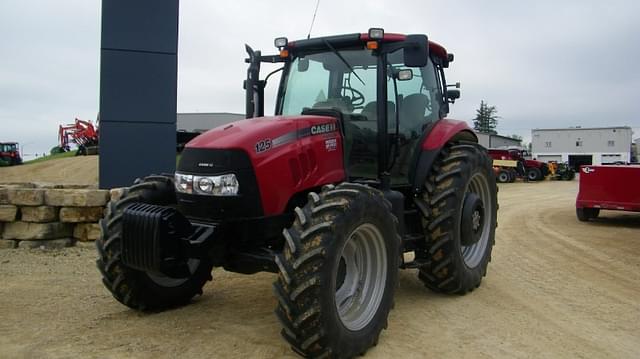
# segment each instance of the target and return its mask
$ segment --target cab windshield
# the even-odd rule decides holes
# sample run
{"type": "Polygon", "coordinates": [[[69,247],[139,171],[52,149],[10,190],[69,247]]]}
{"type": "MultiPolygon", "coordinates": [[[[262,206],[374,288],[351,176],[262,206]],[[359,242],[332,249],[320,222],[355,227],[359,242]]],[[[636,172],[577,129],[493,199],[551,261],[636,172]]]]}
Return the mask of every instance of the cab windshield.
{"type": "Polygon", "coordinates": [[[3,152],[13,152],[17,150],[17,145],[14,143],[10,143],[12,144],[0,144],[0,151],[3,152]]]}
{"type": "MultiPolygon", "coordinates": [[[[362,49],[337,50],[340,56],[332,51],[305,55],[294,59],[283,79],[282,96],[278,113],[282,115],[299,115],[306,109],[337,109],[342,113],[345,139],[345,158],[350,177],[375,178],[377,162],[377,58],[370,50],[362,49]]],[[[406,70],[401,50],[387,56],[388,67],[387,90],[387,120],[390,137],[389,147],[395,152],[390,154],[393,165],[392,172],[392,183],[407,182],[410,159],[426,124],[438,120],[442,101],[442,89],[434,66],[430,59],[423,68],[410,68],[413,74],[412,78],[404,81],[394,80],[391,74],[396,70],[406,70]],[[396,127],[396,115],[400,119],[396,127]]]]}
{"type": "MultiPolygon", "coordinates": [[[[283,99],[279,113],[283,115],[300,115],[305,108],[335,108],[348,115],[352,114],[365,116],[368,121],[376,121],[376,103],[377,95],[376,85],[377,59],[370,50],[358,49],[356,50],[338,50],[339,56],[331,52],[317,53],[295,58],[285,79],[283,99]],[[350,69],[345,62],[349,63],[350,69]]],[[[390,126],[395,120],[395,111],[398,106],[401,127],[420,127],[426,122],[437,120],[441,93],[433,65],[430,60],[424,68],[413,68],[413,79],[406,81],[396,81],[399,97],[397,101],[393,88],[393,79],[389,76],[387,80],[388,108],[388,117],[390,126]],[[399,106],[395,103],[401,102],[399,106]]],[[[396,69],[404,69],[402,52],[398,51],[387,58],[390,66],[396,69]]]]}

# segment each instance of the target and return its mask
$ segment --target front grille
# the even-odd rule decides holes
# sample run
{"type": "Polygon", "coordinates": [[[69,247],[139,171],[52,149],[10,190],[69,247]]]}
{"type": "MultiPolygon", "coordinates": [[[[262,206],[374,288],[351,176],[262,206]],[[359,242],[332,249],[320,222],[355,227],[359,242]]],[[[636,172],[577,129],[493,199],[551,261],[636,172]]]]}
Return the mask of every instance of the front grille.
{"type": "Polygon", "coordinates": [[[237,196],[208,196],[193,194],[177,193],[178,209],[186,216],[191,219],[209,222],[218,222],[233,219],[259,217],[263,215],[260,193],[251,161],[247,153],[242,150],[220,149],[185,148],[178,165],[178,172],[190,174],[207,175],[216,175],[234,173],[239,183],[239,192],[237,196]]]}

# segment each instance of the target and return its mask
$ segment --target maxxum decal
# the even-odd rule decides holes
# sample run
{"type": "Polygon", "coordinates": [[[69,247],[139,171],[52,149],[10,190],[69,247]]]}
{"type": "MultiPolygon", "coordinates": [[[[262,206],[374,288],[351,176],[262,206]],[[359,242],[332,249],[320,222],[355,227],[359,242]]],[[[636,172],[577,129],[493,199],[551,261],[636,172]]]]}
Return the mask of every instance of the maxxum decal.
{"type": "Polygon", "coordinates": [[[294,141],[298,139],[310,136],[320,135],[335,132],[337,129],[336,123],[331,122],[329,123],[319,124],[289,132],[272,139],[262,139],[255,144],[255,149],[256,153],[262,153],[274,148],[281,146],[294,141]]]}

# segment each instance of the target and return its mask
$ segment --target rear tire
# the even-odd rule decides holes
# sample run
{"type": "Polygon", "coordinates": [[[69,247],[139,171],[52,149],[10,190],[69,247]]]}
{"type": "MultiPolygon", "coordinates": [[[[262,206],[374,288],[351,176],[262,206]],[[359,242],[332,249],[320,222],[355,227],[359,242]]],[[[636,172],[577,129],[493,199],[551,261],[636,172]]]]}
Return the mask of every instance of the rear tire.
{"type": "Polygon", "coordinates": [[[290,344],[293,350],[306,357],[350,358],[364,353],[370,347],[376,345],[381,330],[387,326],[387,318],[392,306],[394,293],[397,283],[400,253],[400,239],[396,231],[397,220],[390,211],[391,205],[378,190],[359,184],[344,183],[337,186],[325,186],[320,194],[310,193],[308,203],[302,209],[296,208],[296,218],[292,227],[283,231],[285,242],[283,253],[276,256],[279,274],[273,286],[278,302],[275,312],[283,327],[281,334],[290,344]]]}
{"type": "Polygon", "coordinates": [[[584,207],[586,208],[576,208],[576,212],[577,218],[581,221],[585,222],[598,217],[599,215],[600,209],[598,208],[588,208],[584,207]]]}
{"type": "Polygon", "coordinates": [[[478,287],[486,273],[495,239],[497,207],[497,189],[490,158],[482,147],[475,143],[452,144],[444,148],[433,166],[425,184],[422,200],[430,206],[428,214],[423,213],[423,224],[426,240],[424,251],[416,251],[416,256],[425,262],[419,269],[419,277],[427,287],[437,292],[447,293],[464,294],[478,287]],[[473,221],[468,221],[470,208],[473,221]],[[481,199],[481,207],[477,206],[477,198],[481,199]],[[475,217],[476,209],[479,216],[475,217]]]}
{"type": "Polygon", "coordinates": [[[172,178],[164,176],[150,176],[141,180],[137,180],[135,185],[124,190],[121,199],[116,202],[109,202],[105,218],[100,221],[101,231],[100,237],[96,242],[99,257],[97,261],[97,266],[101,273],[103,283],[116,300],[129,307],[138,310],[159,310],[185,304],[198,294],[202,294],[202,287],[211,277],[212,264],[205,260],[192,260],[188,263],[191,270],[191,276],[184,278],[174,278],[158,274],[153,274],[129,268],[121,262],[122,220],[122,214],[125,208],[137,202],[159,205],[174,205],[176,200],[172,178]]]}

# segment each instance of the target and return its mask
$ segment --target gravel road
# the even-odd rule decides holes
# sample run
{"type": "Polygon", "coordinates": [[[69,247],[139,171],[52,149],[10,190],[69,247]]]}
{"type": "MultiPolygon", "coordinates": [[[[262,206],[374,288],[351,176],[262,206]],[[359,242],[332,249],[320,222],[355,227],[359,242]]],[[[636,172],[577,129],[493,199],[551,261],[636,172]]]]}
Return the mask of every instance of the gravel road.
{"type": "MultiPolygon", "coordinates": [[[[640,358],[640,214],[604,212],[600,221],[580,224],[575,218],[574,205],[578,182],[545,182],[541,183],[515,183],[501,186],[499,195],[500,209],[496,246],[488,274],[480,288],[465,297],[437,295],[422,287],[413,270],[401,271],[395,309],[391,314],[388,330],[383,332],[379,345],[368,352],[366,358],[518,358],[522,357],[543,358],[640,358]]],[[[272,274],[243,275],[214,270],[214,281],[206,286],[204,294],[186,307],[155,314],[139,314],[117,303],[102,286],[94,265],[95,253],[91,248],[74,248],[55,252],[35,250],[0,250],[0,357],[160,358],[164,357],[215,358],[295,358],[279,335],[279,325],[273,314],[275,302],[271,294],[272,274]]]]}

